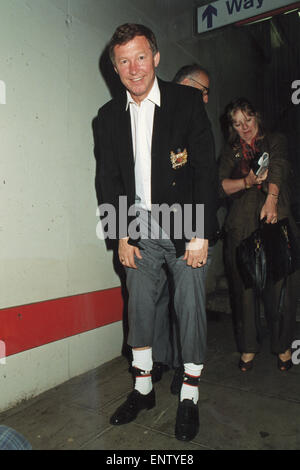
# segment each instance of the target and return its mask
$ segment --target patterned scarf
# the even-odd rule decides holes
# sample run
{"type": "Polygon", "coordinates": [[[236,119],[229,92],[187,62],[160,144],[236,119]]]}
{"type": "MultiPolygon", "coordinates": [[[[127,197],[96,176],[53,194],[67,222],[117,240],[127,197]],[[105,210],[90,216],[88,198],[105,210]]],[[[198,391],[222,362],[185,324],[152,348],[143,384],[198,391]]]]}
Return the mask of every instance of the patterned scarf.
{"type": "Polygon", "coordinates": [[[243,139],[240,139],[240,143],[242,148],[243,157],[248,161],[249,161],[256,157],[259,152],[258,144],[256,138],[254,137],[250,145],[246,143],[243,139]]]}
{"type": "Polygon", "coordinates": [[[240,139],[241,149],[242,147],[242,153],[243,157],[240,164],[240,169],[242,173],[242,174],[247,175],[251,169],[251,165],[252,161],[258,157],[260,151],[258,145],[258,143],[255,137],[254,137],[250,145],[246,143],[243,139],[240,139]]]}

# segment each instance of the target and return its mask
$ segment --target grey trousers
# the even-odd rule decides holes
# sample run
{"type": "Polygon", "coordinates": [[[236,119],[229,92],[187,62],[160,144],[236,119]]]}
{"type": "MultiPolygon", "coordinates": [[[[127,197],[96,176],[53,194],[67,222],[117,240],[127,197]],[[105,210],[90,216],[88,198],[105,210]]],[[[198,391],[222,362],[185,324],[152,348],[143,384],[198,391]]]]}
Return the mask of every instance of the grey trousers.
{"type": "Polygon", "coordinates": [[[136,259],[137,269],[126,268],[126,280],[129,296],[128,310],[129,322],[129,329],[128,344],[134,348],[139,348],[153,345],[154,329],[157,311],[156,305],[160,290],[160,280],[162,265],[166,263],[173,284],[174,300],[174,307],[179,326],[180,345],[183,363],[203,364],[206,352],[206,340],[207,328],[205,304],[205,282],[208,266],[206,265],[200,268],[193,268],[187,265],[183,257],[177,258],[173,243],[167,239],[149,239],[142,239],[139,243],[142,259],[136,259]]]}
{"type": "MultiPolygon", "coordinates": [[[[182,365],[181,349],[178,331],[178,326],[172,300],[172,291],[166,270],[162,269],[160,274],[159,289],[158,297],[156,303],[156,308],[154,334],[152,346],[152,351],[153,361],[160,362],[169,366],[172,368],[176,368],[182,365]]],[[[212,256],[214,251],[213,247],[210,247],[208,253],[207,266],[198,269],[204,269],[203,276],[199,279],[204,285],[204,290],[207,274],[207,267],[211,266],[212,256]]],[[[206,306],[206,299],[204,296],[203,301],[203,305],[206,306]]]]}
{"type": "Polygon", "coordinates": [[[156,302],[155,324],[153,341],[152,346],[152,353],[153,361],[162,363],[172,367],[176,367],[180,365],[180,363],[174,363],[175,356],[177,359],[178,353],[177,342],[176,337],[173,337],[173,313],[171,284],[165,265],[160,272],[160,279],[158,285],[159,290],[156,302]]]}

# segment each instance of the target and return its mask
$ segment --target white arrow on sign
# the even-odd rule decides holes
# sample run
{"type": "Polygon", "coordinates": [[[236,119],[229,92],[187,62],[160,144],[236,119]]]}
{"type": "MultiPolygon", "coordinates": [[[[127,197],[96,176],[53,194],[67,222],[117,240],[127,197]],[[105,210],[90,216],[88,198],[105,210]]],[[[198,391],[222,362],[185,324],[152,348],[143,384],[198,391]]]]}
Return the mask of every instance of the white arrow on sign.
{"type": "Polygon", "coordinates": [[[200,33],[206,32],[220,27],[254,17],[273,10],[295,4],[295,1],[283,0],[216,0],[208,5],[197,8],[197,32],[200,33]]]}

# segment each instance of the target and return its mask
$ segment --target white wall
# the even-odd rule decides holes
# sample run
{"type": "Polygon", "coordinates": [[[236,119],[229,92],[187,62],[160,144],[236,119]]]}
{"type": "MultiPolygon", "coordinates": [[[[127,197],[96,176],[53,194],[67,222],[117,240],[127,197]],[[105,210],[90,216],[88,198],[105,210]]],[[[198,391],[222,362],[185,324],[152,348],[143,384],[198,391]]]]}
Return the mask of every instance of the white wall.
{"type": "Polygon", "coordinates": [[[20,401],[29,399],[71,378],[94,368],[120,355],[120,345],[122,341],[122,331],[121,321],[103,327],[35,348],[7,357],[4,362],[0,360],[0,412],[17,405],[20,401]]]}

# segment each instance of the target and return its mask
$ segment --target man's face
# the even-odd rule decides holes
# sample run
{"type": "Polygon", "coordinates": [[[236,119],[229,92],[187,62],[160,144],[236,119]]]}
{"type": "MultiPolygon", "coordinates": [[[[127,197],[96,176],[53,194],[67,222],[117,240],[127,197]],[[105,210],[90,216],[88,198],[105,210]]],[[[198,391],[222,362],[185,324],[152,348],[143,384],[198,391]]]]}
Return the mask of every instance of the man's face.
{"type": "Polygon", "coordinates": [[[114,50],[115,68],[120,77],[120,79],[123,84],[130,93],[132,97],[138,104],[146,98],[152,88],[155,78],[155,68],[159,65],[160,56],[159,51],[153,56],[148,40],[143,36],[137,36],[125,44],[115,46],[114,50]]]}
{"type": "Polygon", "coordinates": [[[203,101],[206,105],[208,102],[208,95],[209,83],[209,78],[206,73],[202,72],[200,72],[189,78],[185,78],[182,82],[182,84],[196,88],[202,91],[202,95],[203,101]]]}

